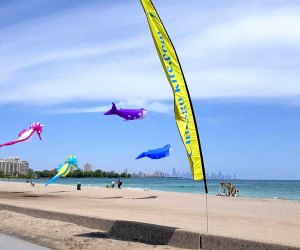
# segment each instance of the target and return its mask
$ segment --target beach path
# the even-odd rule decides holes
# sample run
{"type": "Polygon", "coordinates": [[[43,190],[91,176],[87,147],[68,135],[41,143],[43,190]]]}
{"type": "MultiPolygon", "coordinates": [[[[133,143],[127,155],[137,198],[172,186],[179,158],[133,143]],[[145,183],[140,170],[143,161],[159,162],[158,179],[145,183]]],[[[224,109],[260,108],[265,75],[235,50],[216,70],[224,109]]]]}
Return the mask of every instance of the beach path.
{"type": "Polygon", "coordinates": [[[23,240],[13,237],[0,233],[0,249],[11,250],[51,250],[49,249],[23,240]]]}

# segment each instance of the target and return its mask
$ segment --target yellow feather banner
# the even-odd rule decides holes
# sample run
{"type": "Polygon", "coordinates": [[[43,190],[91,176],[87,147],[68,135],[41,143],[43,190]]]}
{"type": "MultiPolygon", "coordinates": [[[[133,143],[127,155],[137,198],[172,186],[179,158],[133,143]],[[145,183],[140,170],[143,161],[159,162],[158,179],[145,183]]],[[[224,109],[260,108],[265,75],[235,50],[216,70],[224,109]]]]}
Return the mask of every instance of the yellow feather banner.
{"type": "Polygon", "coordinates": [[[187,152],[191,170],[194,180],[204,180],[206,193],[207,193],[207,188],[203,160],[197,127],[192,105],[189,93],[179,61],[174,47],[151,1],[152,0],[141,0],[141,3],[144,9],[156,49],[174,95],[174,107],[175,117],[178,129],[187,152]]]}

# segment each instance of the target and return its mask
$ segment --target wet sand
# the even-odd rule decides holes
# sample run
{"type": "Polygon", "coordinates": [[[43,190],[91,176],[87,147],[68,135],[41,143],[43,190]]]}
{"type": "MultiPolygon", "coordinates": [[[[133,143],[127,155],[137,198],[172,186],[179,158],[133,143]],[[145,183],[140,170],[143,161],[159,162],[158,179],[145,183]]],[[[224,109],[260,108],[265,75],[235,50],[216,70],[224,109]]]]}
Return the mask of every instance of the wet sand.
{"type": "MultiPolygon", "coordinates": [[[[32,187],[27,183],[0,182],[0,203],[24,207],[96,217],[105,219],[137,221],[174,227],[191,231],[206,232],[205,195],[123,189],[111,189],[95,187],[82,187],[82,191],[77,191],[75,186],[59,185],[50,185],[46,187],[39,185],[32,187]]],[[[219,197],[208,195],[209,233],[213,234],[265,242],[283,244],[293,246],[300,246],[300,201],[261,199],[219,197]]]]}

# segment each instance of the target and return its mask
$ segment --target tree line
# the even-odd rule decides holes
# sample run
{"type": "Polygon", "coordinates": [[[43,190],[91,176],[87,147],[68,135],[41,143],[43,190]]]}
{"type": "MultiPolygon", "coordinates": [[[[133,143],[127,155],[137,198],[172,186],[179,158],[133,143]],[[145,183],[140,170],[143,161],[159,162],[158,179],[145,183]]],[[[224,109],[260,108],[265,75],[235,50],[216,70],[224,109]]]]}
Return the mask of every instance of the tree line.
{"type": "MultiPolygon", "coordinates": [[[[75,171],[69,173],[67,177],[72,178],[129,178],[132,176],[131,175],[124,172],[120,174],[119,173],[102,171],[102,170],[91,171],[87,171],[83,172],[82,170],[73,170],[75,171]]],[[[54,177],[56,173],[53,171],[48,170],[38,171],[32,171],[31,168],[28,175],[27,175],[16,173],[16,172],[11,175],[7,175],[2,171],[0,171],[0,178],[50,178],[54,177]]]]}

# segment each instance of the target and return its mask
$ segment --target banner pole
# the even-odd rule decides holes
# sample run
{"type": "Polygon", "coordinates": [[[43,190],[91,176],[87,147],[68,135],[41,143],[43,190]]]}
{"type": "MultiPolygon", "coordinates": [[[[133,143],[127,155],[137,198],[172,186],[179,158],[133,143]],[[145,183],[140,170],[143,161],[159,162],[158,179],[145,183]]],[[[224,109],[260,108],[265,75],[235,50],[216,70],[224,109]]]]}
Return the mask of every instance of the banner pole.
{"type": "Polygon", "coordinates": [[[206,233],[208,234],[209,225],[208,222],[209,224],[208,217],[208,207],[207,196],[207,192],[206,194],[206,223],[207,221],[206,233]]]}

